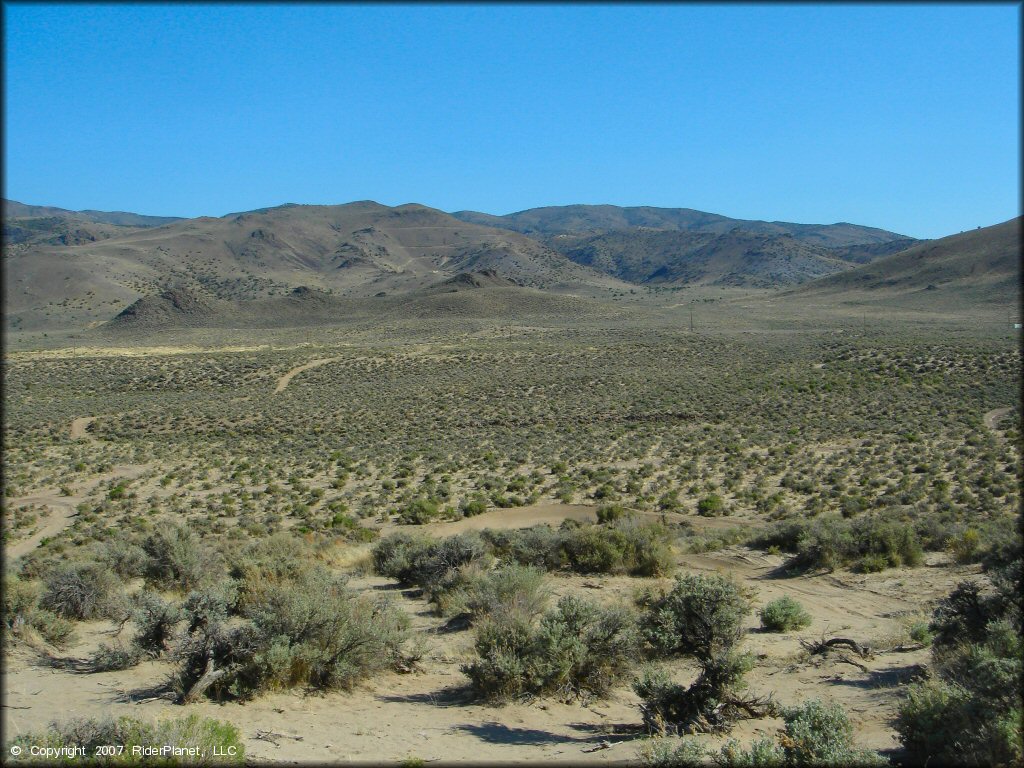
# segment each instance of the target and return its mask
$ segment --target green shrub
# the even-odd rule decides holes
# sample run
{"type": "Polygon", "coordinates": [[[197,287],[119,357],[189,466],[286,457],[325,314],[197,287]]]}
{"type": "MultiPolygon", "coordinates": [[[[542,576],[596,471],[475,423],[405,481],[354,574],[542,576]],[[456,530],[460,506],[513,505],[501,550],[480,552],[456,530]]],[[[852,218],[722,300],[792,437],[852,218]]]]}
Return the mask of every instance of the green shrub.
{"type": "Polygon", "coordinates": [[[767,604],[760,612],[762,626],[769,631],[776,632],[783,632],[801,629],[811,624],[811,617],[799,602],[788,596],[783,596],[767,604]]]}
{"type": "Polygon", "coordinates": [[[701,672],[694,684],[686,686],[673,682],[663,670],[648,668],[633,684],[634,691],[642,700],[641,709],[644,724],[649,731],[658,733],[691,731],[702,732],[726,731],[736,719],[749,716],[759,704],[767,715],[775,707],[770,701],[744,700],[739,695],[745,686],[743,678],[753,665],[753,658],[748,654],[741,654],[729,649],[700,658],[701,672]]]}
{"type": "Polygon", "coordinates": [[[1024,756],[1020,686],[1024,657],[1019,629],[1003,618],[990,622],[984,642],[959,644],[940,650],[936,663],[937,678],[912,685],[898,713],[897,731],[908,755],[915,762],[935,764],[1002,765],[1018,764],[1024,756]]]}
{"type": "Polygon", "coordinates": [[[625,508],[617,504],[600,506],[596,512],[596,516],[599,523],[610,523],[620,519],[627,515],[625,508]]]}
{"type": "Polygon", "coordinates": [[[477,498],[472,499],[465,499],[460,505],[459,509],[463,517],[475,516],[483,513],[487,511],[487,505],[485,500],[477,498]]]}
{"type": "Polygon", "coordinates": [[[638,751],[637,756],[642,766],[646,768],[702,768],[707,764],[708,750],[701,744],[692,738],[674,739],[662,737],[654,737],[646,741],[638,751]]]}
{"type": "Polygon", "coordinates": [[[625,549],[625,539],[618,530],[592,525],[578,527],[568,532],[563,545],[568,566],[572,571],[583,574],[598,573],[610,573],[620,567],[623,561],[625,549]]]}
{"type": "Polygon", "coordinates": [[[579,573],[626,573],[639,576],[656,576],[669,574],[674,566],[669,531],[661,524],[640,522],[630,515],[613,519],[605,524],[584,524],[567,519],[558,530],[545,525],[515,530],[484,530],[481,535],[494,555],[501,559],[552,571],[566,569],[579,573]]]}
{"type": "Polygon", "coordinates": [[[373,547],[371,553],[375,572],[386,577],[393,578],[404,584],[413,584],[414,565],[435,546],[434,540],[422,534],[403,531],[398,531],[379,540],[373,547]]]}
{"type": "Polygon", "coordinates": [[[143,541],[142,547],[148,558],[143,574],[151,585],[163,588],[173,588],[186,592],[199,586],[204,582],[219,577],[221,569],[216,557],[200,540],[197,534],[189,527],[178,523],[160,527],[143,541]]]}
{"type": "Polygon", "coordinates": [[[57,648],[63,648],[75,642],[74,627],[72,623],[48,610],[41,608],[38,604],[40,589],[38,584],[25,581],[15,574],[8,574],[5,579],[5,587],[3,591],[3,615],[5,631],[16,637],[24,637],[32,631],[36,632],[44,641],[57,648]]]}
{"type": "Polygon", "coordinates": [[[952,645],[962,642],[984,642],[989,623],[1001,617],[1006,610],[1008,603],[1007,596],[995,592],[985,593],[979,583],[971,581],[963,581],[958,584],[952,593],[938,602],[933,614],[930,629],[935,635],[936,646],[952,645]]]}
{"type": "Polygon", "coordinates": [[[714,494],[710,494],[698,501],[697,510],[698,514],[702,516],[720,516],[724,514],[725,510],[725,503],[721,496],[714,494]]]}
{"type": "Polygon", "coordinates": [[[431,541],[428,545],[413,552],[406,567],[400,574],[405,582],[420,586],[428,598],[444,614],[459,609],[460,595],[470,581],[477,575],[485,571],[492,559],[485,542],[476,531],[468,531],[437,541],[431,541]]]}
{"type": "Polygon", "coordinates": [[[29,625],[38,632],[45,641],[57,648],[65,648],[73,645],[77,640],[72,623],[53,613],[44,609],[39,609],[30,616],[29,625]]]}
{"type": "Polygon", "coordinates": [[[980,557],[981,537],[978,531],[973,528],[967,528],[957,536],[951,539],[949,543],[949,548],[956,562],[963,564],[974,562],[980,557]]]}
{"type": "Polygon", "coordinates": [[[398,511],[398,522],[402,524],[407,524],[411,525],[424,524],[436,519],[439,513],[439,508],[437,502],[431,499],[421,498],[413,501],[398,511]]]}
{"type": "Polygon", "coordinates": [[[666,654],[685,654],[708,658],[731,649],[743,634],[742,621],[751,611],[750,603],[735,582],[718,575],[688,575],[676,576],[674,586],[669,593],[652,602],[641,621],[644,636],[656,650],[666,654]]]}
{"type": "Polygon", "coordinates": [[[92,655],[89,661],[91,670],[97,672],[126,670],[135,666],[141,661],[143,656],[142,649],[134,644],[125,645],[121,643],[110,645],[102,643],[92,655]]]}
{"type": "Polygon", "coordinates": [[[187,617],[196,630],[185,635],[176,653],[180,665],[175,684],[185,698],[197,698],[194,686],[205,679],[211,684],[199,693],[213,699],[248,698],[263,691],[303,685],[319,689],[348,688],[357,681],[398,662],[407,635],[408,617],[404,612],[387,604],[376,604],[349,591],[343,581],[321,568],[314,568],[294,581],[281,581],[265,589],[261,603],[244,607],[241,624],[205,623],[187,617]],[[211,682],[211,673],[220,673],[211,682]]]}
{"type": "Polygon", "coordinates": [[[550,591],[546,586],[543,572],[530,566],[523,566],[516,563],[507,563],[496,570],[474,577],[466,587],[464,601],[465,609],[475,617],[505,613],[513,613],[526,616],[541,614],[550,598],[550,591]]]}
{"type": "Polygon", "coordinates": [[[104,543],[97,558],[123,579],[128,579],[142,576],[145,571],[147,557],[145,551],[136,544],[126,541],[115,539],[104,543]]]}
{"type": "Polygon", "coordinates": [[[718,765],[730,768],[781,768],[787,764],[784,750],[780,744],[768,738],[762,738],[753,742],[747,750],[743,749],[737,740],[731,739],[721,748],[720,753],[714,756],[714,762],[718,765]]]}
{"type": "Polygon", "coordinates": [[[51,764],[56,760],[47,755],[32,756],[30,747],[58,750],[71,745],[85,748],[85,755],[61,759],[60,764],[129,764],[191,765],[244,764],[245,753],[238,728],[226,722],[191,714],[185,717],[151,723],[135,718],[80,718],[52,723],[46,731],[17,737],[4,748],[5,755],[10,755],[12,746],[22,747],[21,756],[7,758],[12,762],[51,764]],[[166,744],[184,749],[197,749],[200,758],[171,756],[142,758],[132,753],[133,747],[161,746],[166,744]],[[96,757],[98,748],[112,745],[125,748],[121,753],[108,757],[96,757]]]}
{"type": "Polygon", "coordinates": [[[654,523],[641,523],[631,518],[616,523],[616,528],[621,533],[624,547],[623,560],[623,569],[631,575],[651,577],[656,576],[665,576],[671,573],[675,565],[669,541],[669,532],[664,526],[654,523]]]}
{"type": "Polygon", "coordinates": [[[46,576],[44,589],[39,601],[41,607],[65,618],[80,620],[89,620],[104,617],[116,617],[123,609],[123,597],[120,591],[120,582],[108,567],[100,563],[75,563],[57,567],[46,576]]]}
{"type": "Polygon", "coordinates": [[[169,643],[173,635],[174,628],[182,619],[182,612],[179,606],[166,600],[156,593],[144,590],[135,596],[132,616],[137,630],[132,642],[137,647],[155,657],[160,655],[169,649],[169,643]]]}
{"type": "Polygon", "coordinates": [[[604,695],[615,683],[625,676],[639,655],[640,641],[633,615],[622,607],[603,608],[592,602],[569,596],[561,599],[556,608],[548,612],[537,622],[518,612],[503,612],[489,615],[477,626],[475,646],[478,658],[462,667],[477,694],[490,700],[504,700],[526,694],[555,695],[563,699],[604,695]]]}
{"type": "Polygon", "coordinates": [[[786,765],[799,766],[878,766],[887,765],[888,761],[876,752],[856,748],[853,742],[853,727],[841,707],[836,704],[827,705],[813,699],[798,707],[790,708],[783,711],[786,738],[782,741],[786,765]]]}
{"type": "MultiPolygon", "coordinates": [[[[244,578],[240,581],[229,580],[198,590],[194,590],[187,595],[181,606],[182,615],[189,618],[188,633],[225,621],[239,610],[243,610],[251,603],[240,601],[240,586],[248,585],[248,579],[244,578]]],[[[247,594],[252,592],[251,588],[247,594]]]]}
{"type": "Polygon", "coordinates": [[[302,538],[287,532],[280,532],[249,543],[240,549],[231,552],[228,559],[228,573],[234,584],[228,584],[222,579],[214,583],[205,581],[190,588],[190,592],[207,592],[211,595],[221,593],[221,599],[229,599],[233,609],[242,610],[246,607],[260,603],[265,590],[275,585],[300,579],[317,566],[317,555],[311,546],[302,538]]]}
{"type": "Polygon", "coordinates": [[[765,549],[774,548],[795,554],[789,564],[796,569],[833,569],[853,563],[865,573],[902,565],[911,567],[919,565],[923,559],[923,548],[915,527],[907,522],[887,519],[879,514],[848,520],[836,515],[822,515],[809,521],[786,521],[777,523],[766,532],[751,538],[750,545],[765,549]]]}
{"type": "Polygon", "coordinates": [[[564,532],[544,524],[522,529],[487,529],[481,532],[481,536],[498,558],[549,571],[561,570],[566,564],[566,558],[563,546],[564,532]]]}

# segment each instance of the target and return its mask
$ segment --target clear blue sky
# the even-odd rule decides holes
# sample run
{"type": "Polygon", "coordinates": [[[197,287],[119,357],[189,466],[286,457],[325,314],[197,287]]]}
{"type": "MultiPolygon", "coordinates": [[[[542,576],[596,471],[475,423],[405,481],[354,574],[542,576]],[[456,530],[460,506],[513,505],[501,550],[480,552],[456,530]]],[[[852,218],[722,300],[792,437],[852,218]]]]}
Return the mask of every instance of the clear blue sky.
{"type": "Polygon", "coordinates": [[[439,5],[37,5],[5,4],[5,196],[31,204],[185,216],[218,215],[288,202],[330,204],[370,198],[389,205],[415,201],[445,210],[471,209],[500,214],[537,206],[588,203],[689,207],[736,217],[813,223],[854,222],[932,238],[1019,215],[1020,111],[1019,57],[1020,9],[1015,5],[651,5],[439,5]]]}

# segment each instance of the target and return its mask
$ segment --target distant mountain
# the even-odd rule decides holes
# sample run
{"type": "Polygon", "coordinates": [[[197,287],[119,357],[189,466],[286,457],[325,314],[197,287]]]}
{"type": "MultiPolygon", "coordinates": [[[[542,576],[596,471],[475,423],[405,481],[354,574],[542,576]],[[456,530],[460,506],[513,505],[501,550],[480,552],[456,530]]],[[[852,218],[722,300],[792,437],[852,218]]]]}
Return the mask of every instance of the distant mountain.
{"type": "Polygon", "coordinates": [[[73,211],[45,206],[31,206],[15,201],[3,200],[3,221],[2,242],[6,246],[49,245],[61,246],[85,244],[123,235],[132,230],[159,226],[180,220],[174,217],[146,216],[127,212],[73,211]]]}
{"type": "Polygon", "coordinates": [[[1021,274],[1022,218],[1018,217],[1003,223],[925,242],[851,270],[807,283],[796,291],[796,295],[826,294],[889,297],[920,294],[922,300],[938,301],[947,296],[970,297],[982,301],[1000,303],[1014,301],[1020,292],[1021,274]]]}
{"type": "Polygon", "coordinates": [[[6,312],[10,326],[21,328],[86,324],[104,321],[133,301],[174,287],[211,300],[242,300],[284,295],[299,285],[340,295],[361,296],[417,290],[464,272],[495,270],[516,283],[551,290],[586,290],[623,286],[619,280],[575,263],[534,240],[517,233],[465,223],[437,210],[412,204],[393,208],[366,201],[336,206],[289,205],[215,218],[207,217],[177,221],[158,228],[128,230],[127,234],[92,243],[64,246],[37,244],[6,250],[6,312]]]}
{"type": "Polygon", "coordinates": [[[843,223],[824,225],[737,219],[687,208],[622,207],[607,205],[571,205],[530,209],[502,216],[497,216],[470,211],[461,211],[451,214],[458,219],[486,226],[502,228],[535,236],[605,232],[636,229],[677,230],[724,234],[738,228],[751,233],[774,235],[788,235],[802,242],[830,248],[892,241],[906,236],[875,228],[843,223]]]}
{"type": "Polygon", "coordinates": [[[62,218],[74,218],[90,222],[132,227],[155,227],[181,220],[181,217],[150,216],[127,212],[107,212],[91,210],[74,211],[55,207],[27,205],[16,201],[4,199],[2,203],[3,218],[7,220],[12,219],[61,217],[62,218]]]}
{"type": "Polygon", "coordinates": [[[759,234],[737,228],[723,234],[672,230],[618,230],[592,235],[557,235],[546,238],[545,242],[574,261],[638,284],[693,284],[726,285],[763,288],[784,287],[851,268],[852,264],[839,256],[832,250],[802,242],[791,236],[759,234]]]}
{"type": "Polygon", "coordinates": [[[772,287],[786,286],[847,269],[913,245],[917,240],[875,228],[850,224],[814,225],[737,219],[690,209],[574,205],[531,209],[499,217],[463,210],[452,215],[463,220],[524,233],[575,261],[621,279],[637,283],[672,283],[772,287]]]}

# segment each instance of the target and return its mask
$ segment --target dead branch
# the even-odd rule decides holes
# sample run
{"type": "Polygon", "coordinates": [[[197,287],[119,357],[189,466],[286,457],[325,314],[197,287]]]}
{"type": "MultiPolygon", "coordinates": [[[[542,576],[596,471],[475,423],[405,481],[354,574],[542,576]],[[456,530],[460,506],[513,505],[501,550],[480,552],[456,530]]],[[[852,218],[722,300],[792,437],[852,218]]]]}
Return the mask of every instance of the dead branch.
{"type": "Polygon", "coordinates": [[[303,736],[291,736],[284,734],[257,729],[254,739],[266,741],[272,744],[276,747],[279,747],[278,739],[291,739],[297,741],[303,741],[303,736]]]}
{"type": "Polygon", "coordinates": [[[182,698],[182,704],[194,703],[200,700],[207,689],[215,682],[226,675],[228,671],[227,669],[215,669],[213,657],[208,657],[206,669],[203,675],[185,694],[182,698]]]}
{"type": "Polygon", "coordinates": [[[872,655],[869,647],[860,644],[853,640],[848,638],[837,637],[826,640],[823,638],[817,641],[800,640],[800,645],[812,655],[826,654],[832,650],[840,647],[849,649],[855,652],[862,658],[868,658],[872,655]]]}
{"type": "Polygon", "coordinates": [[[869,672],[868,668],[862,664],[852,659],[846,654],[843,654],[837,658],[837,663],[846,663],[854,666],[866,673],[869,672]]]}
{"type": "Polygon", "coordinates": [[[902,653],[920,650],[926,647],[923,643],[910,643],[906,644],[902,644],[886,649],[875,651],[879,654],[892,653],[902,653]]]}

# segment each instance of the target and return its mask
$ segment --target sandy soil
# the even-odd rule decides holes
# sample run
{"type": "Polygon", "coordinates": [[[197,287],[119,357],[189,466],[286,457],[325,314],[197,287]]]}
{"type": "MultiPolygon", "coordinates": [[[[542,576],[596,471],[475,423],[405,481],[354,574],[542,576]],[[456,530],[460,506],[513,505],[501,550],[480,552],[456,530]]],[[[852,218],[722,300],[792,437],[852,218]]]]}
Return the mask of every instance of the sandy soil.
{"type": "MultiPolygon", "coordinates": [[[[54,718],[103,712],[149,717],[175,716],[191,712],[229,720],[241,729],[249,756],[259,762],[394,762],[412,757],[449,762],[520,761],[622,763],[634,760],[641,736],[638,700],[626,684],[608,700],[587,706],[544,700],[494,707],[472,702],[458,664],[472,650],[472,631],[449,629],[414,590],[402,590],[384,577],[364,576],[351,579],[352,588],[374,594],[387,593],[410,615],[414,628],[426,638],[427,650],[418,672],[387,675],[350,692],[324,694],[276,693],[247,703],[175,705],[160,694],[171,666],[164,662],[149,662],[129,671],[88,674],[74,671],[100,641],[110,641],[111,624],[100,622],[80,625],[81,642],[63,655],[56,666],[23,647],[9,655],[4,673],[7,698],[3,724],[10,735],[38,729],[54,718]]],[[[757,656],[757,666],[749,677],[753,693],[773,693],[783,705],[815,697],[840,702],[852,717],[860,743],[880,750],[898,746],[891,722],[898,700],[897,683],[917,675],[930,656],[927,648],[910,652],[878,652],[869,659],[802,657],[798,637],[843,636],[882,650],[892,646],[906,617],[919,615],[976,566],[951,566],[944,555],[930,555],[924,567],[861,575],[845,572],[788,578],[779,577],[782,558],[735,546],[715,553],[678,556],[681,571],[727,573],[755,592],[756,607],[784,594],[796,596],[816,619],[803,633],[775,634],[761,632],[756,614],[749,618],[745,647],[757,656]]],[[[670,580],[571,576],[551,577],[555,596],[571,592],[605,600],[630,600],[643,585],[669,584],[670,580]]],[[[590,509],[577,505],[541,505],[502,512],[508,525],[524,525],[557,515],[589,515],[590,509]]],[[[781,722],[768,719],[741,723],[732,735],[745,740],[774,732],[781,722]]],[[[681,680],[695,675],[684,661],[672,664],[681,680]]],[[[459,523],[438,523],[428,528],[438,534],[452,532],[459,523]]],[[[723,739],[707,736],[708,745],[720,744],[723,739]]],[[[473,523],[494,513],[459,522],[473,523]]]]}
{"type": "MultiPolygon", "coordinates": [[[[555,501],[543,501],[533,505],[503,509],[493,509],[481,514],[453,521],[441,521],[413,527],[389,521],[380,526],[381,532],[398,529],[419,530],[441,537],[469,530],[482,530],[488,528],[523,528],[545,524],[558,527],[564,519],[595,522],[597,505],[566,504],[555,501]]],[[[634,516],[646,520],[669,523],[687,523],[698,531],[722,530],[738,527],[761,527],[765,523],[761,520],[736,516],[706,517],[676,513],[664,513],[652,511],[633,511],[634,516]]]]}

